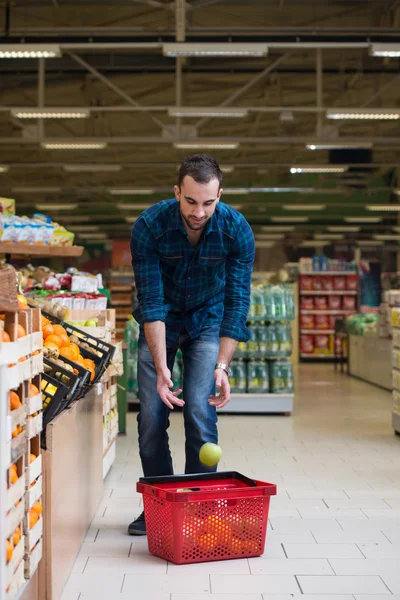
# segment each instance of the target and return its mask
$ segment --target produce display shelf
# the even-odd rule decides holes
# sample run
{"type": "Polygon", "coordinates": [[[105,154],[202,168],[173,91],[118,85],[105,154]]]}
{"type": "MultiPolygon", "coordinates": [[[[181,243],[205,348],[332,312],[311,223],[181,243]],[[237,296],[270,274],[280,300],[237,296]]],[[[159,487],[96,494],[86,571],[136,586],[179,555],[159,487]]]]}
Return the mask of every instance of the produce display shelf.
{"type": "Polygon", "coordinates": [[[307,295],[305,296],[314,295],[318,296],[321,295],[331,295],[335,296],[340,295],[357,295],[358,292],[354,290],[341,290],[333,291],[329,290],[329,291],[325,290],[315,291],[316,290],[309,291],[305,290],[301,290],[299,295],[307,295]]]}
{"type": "Polygon", "coordinates": [[[323,271],[319,272],[317,271],[311,271],[313,272],[301,273],[300,274],[300,275],[313,276],[344,276],[357,275],[357,271],[323,271]]]}
{"type": "Polygon", "coordinates": [[[313,329],[301,329],[300,332],[301,334],[319,335],[330,334],[334,334],[335,332],[335,330],[331,329],[321,329],[317,330],[313,329]]]}
{"type": "Polygon", "coordinates": [[[310,354],[305,353],[301,353],[300,356],[301,358],[318,359],[330,359],[335,358],[335,354],[314,354],[310,353],[310,354]]]}
{"type": "Polygon", "coordinates": [[[340,310],[303,310],[302,309],[301,314],[306,315],[330,315],[349,314],[353,314],[357,312],[356,310],[346,310],[342,309],[340,310]]]}
{"type": "Polygon", "coordinates": [[[114,439],[109,446],[103,457],[103,479],[105,478],[111,467],[116,457],[116,439],[114,439]]]}
{"type": "Polygon", "coordinates": [[[0,254],[6,254],[30,256],[45,257],[51,258],[52,257],[78,257],[82,255],[84,248],[81,246],[72,246],[68,247],[60,246],[52,246],[29,244],[0,242],[0,254]]]}
{"type": "Polygon", "coordinates": [[[225,413],[280,413],[291,413],[293,410],[293,402],[294,394],[275,394],[271,393],[263,394],[255,394],[250,393],[246,394],[231,394],[230,402],[223,408],[218,410],[218,412],[225,413]]]}

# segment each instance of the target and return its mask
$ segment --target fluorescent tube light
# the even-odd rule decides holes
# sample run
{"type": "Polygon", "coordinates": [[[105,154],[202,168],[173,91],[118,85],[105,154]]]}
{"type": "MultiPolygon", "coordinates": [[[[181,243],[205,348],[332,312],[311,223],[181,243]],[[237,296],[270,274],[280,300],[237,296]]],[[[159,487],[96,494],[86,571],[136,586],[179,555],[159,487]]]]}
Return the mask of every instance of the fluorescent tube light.
{"type": "Polygon", "coordinates": [[[399,235],[383,234],[376,234],[372,236],[375,240],[388,241],[400,241],[400,237],[399,235]]]}
{"type": "Polygon", "coordinates": [[[65,171],[70,172],[82,173],[85,172],[118,172],[122,169],[121,165],[103,164],[64,164],[63,167],[65,171]]]}
{"type": "Polygon", "coordinates": [[[0,173],[4,173],[8,171],[9,169],[10,168],[6,165],[0,165],[0,173]]]}
{"type": "Polygon", "coordinates": [[[391,205],[366,205],[365,208],[370,211],[376,211],[395,212],[399,212],[400,210],[400,204],[396,205],[395,204],[391,205]]]}
{"type": "Polygon", "coordinates": [[[45,149],[60,150],[97,150],[104,149],[108,144],[104,142],[88,143],[60,143],[44,142],[40,145],[45,149]]]}
{"type": "Polygon", "coordinates": [[[382,217],[344,217],[344,221],[350,223],[363,223],[367,224],[369,223],[373,224],[374,223],[378,223],[382,221],[382,217]]]}
{"type": "Polygon", "coordinates": [[[79,223],[85,223],[89,222],[93,220],[93,217],[87,216],[75,215],[71,215],[73,216],[67,215],[66,220],[68,224],[79,223]]]}
{"type": "Polygon", "coordinates": [[[65,108],[56,109],[52,108],[45,108],[41,109],[35,108],[21,108],[19,109],[12,109],[11,112],[12,116],[21,119],[77,119],[88,118],[90,114],[89,109],[85,110],[81,109],[65,108]]]}
{"type": "Polygon", "coordinates": [[[82,235],[80,235],[80,237],[84,237],[85,239],[92,240],[99,240],[108,239],[108,234],[103,232],[100,232],[96,233],[85,233],[82,235]]]}
{"type": "Polygon", "coordinates": [[[307,210],[314,211],[320,211],[326,209],[326,205],[324,204],[284,204],[283,206],[284,210],[293,211],[299,210],[300,211],[309,211],[307,210]]]}
{"type": "Polygon", "coordinates": [[[45,211],[54,211],[61,210],[59,211],[70,210],[74,210],[78,207],[78,203],[59,203],[55,204],[49,203],[45,203],[47,204],[36,204],[35,206],[38,210],[45,211]]]}
{"type": "Polygon", "coordinates": [[[190,118],[205,117],[240,118],[245,118],[248,114],[248,110],[244,108],[218,107],[173,107],[168,109],[169,116],[174,117],[186,117],[190,118]]]}
{"type": "Polygon", "coordinates": [[[249,188],[249,193],[314,193],[317,189],[310,187],[261,187],[259,188],[249,188]]]}
{"type": "Polygon", "coordinates": [[[314,143],[306,144],[306,148],[310,150],[319,150],[342,149],[354,149],[363,148],[368,149],[372,148],[373,144],[369,142],[345,143],[347,142],[329,143],[320,143],[316,142],[314,143]]]}
{"type": "Polygon", "coordinates": [[[62,190],[61,189],[60,187],[52,186],[39,186],[35,187],[23,186],[12,187],[12,191],[16,193],[58,193],[62,190]]]}
{"type": "Polygon", "coordinates": [[[285,237],[283,233],[274,233],[276,234],[270,233],[272,234],[264,233],[256,233],[255,236],[256,241],[259,240],[281,240],[285,237]]]}
{"type": "Polygon", "coordinates": [[[271,217],[271,221],[273,222],[280,223],[305,223],[309,221],[308,217],[297,216],[290,217],[283,216],[281,217],[271,217]]]}
{"type": "Polygon", "coordinates": [[[52,58],[61,56],[61,51],[59,45],[55,44],[49,44],[42,43],[38,44],[0,44],[0,58],[11,59],[31,58],[35,59],[40,58],[52,58]]]}
{"type": "Polygon", "coordinates": [[[75,233],[94,232],[99,230],[99,227],[95,225],[76,225],[72,226],[72,231],[75,233]]]}
{"type": "Polygon", "coordinates": [[[290,168],[290,173],[294,174],[303,173],[343,173],[348,170],[348,166],[341,166],[333,167],[326,165],[328,166],[308,166],[310,167],[302,166],[294,166],[290,168]]]}
{"type": "Polygon", "coordinates": [[[120,210],[138,210],[143,211],[153,205],[151,204],[126,204],[118,203],[116,207],[120,210]]]}
{"type": "Polygon", "coordinates": [[[255,244],[256,248],[272,248],[275,244],[275,242],[273,241],[266,241],[260,240],[262,241],[255,240],[255,244]]]}
{"type": "Polygon", "coordinates": [[[301,242],[299,246],[302,247],[311,247],[315,248],[319,247],[323,247],[331,244],[332,243],[328,240],[305,240],[301,242]]]}
{"type": "Polygon", "coordinates": [[[125,221],[128,223],[134,223],[137,219],[139,217],[125,217],[125,221]]]}
{"type": "Polygon", "coordinates": [[[292,232],[295,230],[295,226],[277,226],[275,225],[271,226],[267,225],[269,226],[263,226],[261,227],[261,231],[270,232],[281,232],[285,233],[292,232]]]}
{"type": "Polygon", "coordinates": [[[224,173],[228,174],[234,172],[235,168],[235,166],[233,165],[219,165],[220,167],[221,172],[224,173]]]}
{"type": "Polygon", "coordinates": [[[343,232],[344,233],[354,233],[359,232],[361,228],[358,226],[331,226],[327,227],[328,232],[333,232],[333,233],[337,232],[339,233],[343,232]]]}
{"type": "Polygon", "coordinates": [[[380,246],[384,244],[385,243],[381,240],[357,240],[356,243],[359,246],[380,246]]]}
{"type": "Polygon", "coordinates": [[[375,57],[400,57],[400,44],[394,44],[378,43],[376,44],[372,44],[370,48],[370,54],[375,57]]]}
{"type": "Polygon", "coordinates": [[[241,210],[243,207],[243,205],[241,204],[230,204],[229,202],[228,206],[230,206],[232,208],[237,210],[241,210]]]}
{"type": "Polygon", "coordinates": [[[314,239],[319,240],[341,240],[344,238],[344,234],[338,234],[340,233],[334,234],[335,233],[328,234],[324,233],[326,234],[314,234],[314,239]]]}
{"type": "Polygon", "coordinates": [[[239,143],[225,143],[209,142],[211,143],[203,142],[176,142],[173,144],[176,149],[219,149],[236,149],[239,147],[239,143]]]}
{"type": "Polygon", "coordinates": [[[107,191],[112,195],[150,195],[155,193],[155,189],[145,188],[111,188],[107,191]]]}
{"type": "Polygon", "coordinates": [[[233,195],[247,195],[249,192],[249,188],[223,188],[223,190],[224,194],[233,195]]]}
{"type": "Polygon", "coordinates": [[[395,109],[337,109],[333,111],[327,111],[326,117],[329,119],[340,120],[396,120],[400,119],[400,111],[395,109]]]}
{"type": "Polygon", "coordinates": [[[229,42],[215,43],[189,43],[184,42],[180,43],[165,43],[162,48],[164,56],[172,57],[183,56],[202,56],[206,57],[213,56],[238,57],[242,56],[247,57],[251,56],[262,57],[267,55],[268,49],[267,44],[249,43],[233,43],[229,42]]]}

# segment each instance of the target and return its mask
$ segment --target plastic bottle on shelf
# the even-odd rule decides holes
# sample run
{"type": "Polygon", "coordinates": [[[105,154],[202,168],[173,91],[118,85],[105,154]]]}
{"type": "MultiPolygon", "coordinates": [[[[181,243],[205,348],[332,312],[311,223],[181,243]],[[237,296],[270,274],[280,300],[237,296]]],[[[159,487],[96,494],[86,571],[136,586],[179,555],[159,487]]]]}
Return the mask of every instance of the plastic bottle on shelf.
{"type": "Polygon", "coordinates": [[[291,321],[295,319],[295,302],[293,290],[292,286],[288,285],[287,284],[284,288],[284,292],[286,307],[286,318],[291,321]]]}
{"type": "Polygon", "coordinates": [[[247,389],[247,377],[246,366],[243,360],[239,359],[237,363],[235,381],[237,393],[246,393],[247,389]]]}
{"type": "Polygon", "coordinates": [[[238,344],[234,355],[236,359],[243,358],[247,358],[248,351],[247,348],[247,342],[239,342],[238,344]]]}
{"type": "Polygon", "coordinates": [[[328,258],[324,255],[322,255],[319,259],[319,267],[321,272],[325,272],[328,271],[328,258]]]}
{"type": "Polygon", "coordinates": [[[279,285],[273,287],[273,292],[275,308],[275,319],[279,321],[280,320],[284,320],[287,318],[286,311],[286,298],[285,291],[283,287],[279,285]]]}
{"type": "Polygon", "coordinates": [[[249,320],[253,320],[258,321],[265,319],[266,311],[265,306],[264,293],[262,288],[252,288],[251,293],[251,319],[249,316],[249,320]]]}
{"type": "Polygon", "coordinates": [[[292,351],[292,340],[291,327],[286,323],[279,323],[277,326],[277,334],[279,349],[277,354],[281,357],[287,357],[291,355],[292,351]]]}
{"type": "Polygon", "coordinates": [[[277,328],[276,324],[272,324],[268,326],[267,334],[268,346],[267,357],[274,357],[278,356],[279,350],[279,345],[277,332],[277,328]]]}
{"type": "Polygon", "coordinates": [[[248,358],[252,359],[256,357],[258,352],[258,327],[257,323],[254,322],[249,324],[249,329],[252,335],[252,337],[247,343],[247,354],[248,358]]]}
{"type": "Polygon", "coordinates": [[[269,385],[267,366],[265,361],[255,360],[251,360],[248,364],[248,383],[247,388],[249,393],[265,393],[265,390],[268,389],[268,383],[269,385]]]}
{"type": "Polygon", "coordinates": [[[283,389],[283,393],[291,394],[294,390],[294,385],[293,366],[290,361],[281,361],[281,369],[284,382],[283,389]]]}
{"type": "Polygon", "coordinates": [[[259,369],[260,375],[260,382],[261,392],[264,393],[268,393],[269,391],[269,371],[268,364],[265,360],[261,360],[260,363],[259,369]]]}
{"type": "Polygon", "coordinates": [[[230,366],[232,374],[230,378],[230,387],[231,393],[237,393],[238,389],[237,386],[238,366],[238,361],[236,360],[232,360],[230,364],[230,366]]]}
{"type": "Polygon", "coordinates": [[[273,286],[270,284],[264,287],[264,301],[266,313],[265,320],[272,321],[276,319],[276,315],[275,300],[273,292],[273,286]]]}
{"type": "Polygon", "coordinates": [[[319,272],[320,270],[320,263],[319,258],[315,253],[312,258],[312,270],[315,272],[319,272]]]}
{"type": "Polygon", "coordinates": [[[258,351],[257,356],[262,359],[268,356],[268,330],[266,324],[262,320],[258,327],[258,351]]]}
{"type": "Polygon", "coordinates": [[[277,394],[284,393],[284,376],[281,361],[277,360],[272,363],[271,372],[271,392],[277,394]]]}

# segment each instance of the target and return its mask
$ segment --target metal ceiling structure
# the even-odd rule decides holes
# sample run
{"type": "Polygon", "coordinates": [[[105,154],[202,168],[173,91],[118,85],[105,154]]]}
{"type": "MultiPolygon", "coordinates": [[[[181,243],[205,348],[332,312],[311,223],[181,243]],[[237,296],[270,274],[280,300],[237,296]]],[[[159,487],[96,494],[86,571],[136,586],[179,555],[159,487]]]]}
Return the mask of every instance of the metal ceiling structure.
{"type": "Polygon", "coordinates": [[[0,195],[16,197],[19,214],[31,214],[37,205],[55,206],[52,216],[67,224],[92,224],[111,236],[129,235],[130,224],[145,203],[171,196],[178,163],[192,150],[179,148],[179,143],[213,145],[209,150],[225,168],[224,187],[248,190],[243,194],[232,191],[224,196],[228,203],[240,206],[255,230],[283,218],[308,215],[308,222],[295,224],[294,240],[343,224],[345,218],[381,216],[380,224],[363,222],[359,235],[391,232],[399,219],[395,209],[371,213],[367,205],[395,206],[400,196],[396,194],[400,144],[400,0],[114,0],[111,4],[103,0],[14,0],[0,5],[0,195]],[[308,150],[317,145],[371,146],[368,162],[348,153],[344,173],[290,173],[291,166],[327,166],[336,161],[328,150],[308,150]],[[13,58],[10,53],[27,48],[58,48],[55,58],[13,58]],[[347,109],[365,109],[370,117],[329,119],[328,113],[347,109]],[[373,56],[372,51],[377,44],[383,44],[394,56],[373,56]],[[288,205],[314,205],[324,205],[323,210],[284,208],[288,205]],[[206,109],[202,116],[175,116],[191,109],[206,109]],[[178,56],[167,56],[170,44],[180,43],[178,56]],[[243,116],[220,116],[227,109],[241,110],[243,116]],[[155,189],[153,196],[131,193],[149,187],[155,189]],[[63,210],[63,203],[76,204],[73,212],[63,210]],[[115,196],[109,191],[118,188],[128,193],[115,196]],[[210,47],[220,48],[219,56],[210,55],[210,47]],[[63,118],[53,118],[52,111],[64,112],[63,118]],[[80,144],[81,148],[67,149],[69,143],[80,144]],[[378,109],[387,116],[375,119],[378,109]],[[29,110],[40,114],[27,119],[29,110]],[[228,50],[243,56],[227,56],[228,50]]]}

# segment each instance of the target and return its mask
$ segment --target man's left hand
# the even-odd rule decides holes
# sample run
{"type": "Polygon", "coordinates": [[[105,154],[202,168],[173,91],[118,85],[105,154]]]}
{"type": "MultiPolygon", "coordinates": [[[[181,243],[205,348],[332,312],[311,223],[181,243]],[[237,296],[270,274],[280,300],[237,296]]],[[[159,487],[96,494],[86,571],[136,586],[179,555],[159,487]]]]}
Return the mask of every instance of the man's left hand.
{"type": "Polygon", "coordinates": [[[214,375],[216,382],[216,387],[221,389],[218,395],[211,395],[209,398],[209,404],[217,408],[222,408],[227,405],[230,399],[230,386],[228,376],[226,372],[222,369],[217,369],[214,371],[214,375]]]}

